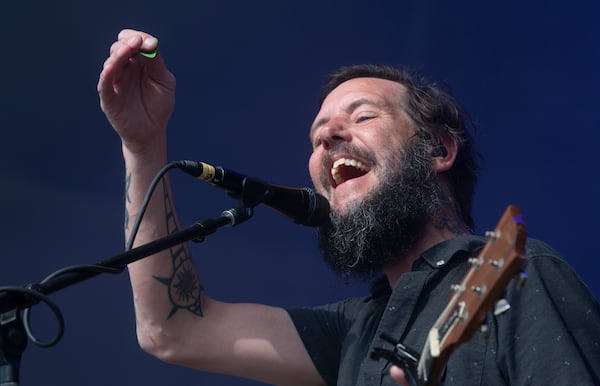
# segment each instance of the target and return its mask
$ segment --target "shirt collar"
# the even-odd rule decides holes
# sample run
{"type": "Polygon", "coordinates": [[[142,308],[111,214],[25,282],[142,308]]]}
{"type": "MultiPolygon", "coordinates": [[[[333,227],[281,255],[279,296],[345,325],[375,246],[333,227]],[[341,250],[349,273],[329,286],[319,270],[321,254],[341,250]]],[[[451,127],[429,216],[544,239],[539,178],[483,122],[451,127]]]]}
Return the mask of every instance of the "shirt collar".
{"type": "Polygon", "coordinates": [[[420,258],[416,260],[413,266],[413,271],[425,269],[424,265],[428,266],[428,268],[439,269],[443,267],[453,258],[461,252],[472,253],[483,245],[484,241],[483,237],[472,235],[462,235],[441,242],[435,245],[421,254],[420,258]]]}
{"type": "MultiPolygon", "coordinates": [[[[418,271],[436,269],[440,269],[447,265],[450,260],[460,254],[474,254],[476,250],[482,247],[485,241],[484,237],[473,235],[462,235],[441,242],[422,253],[420,257],[413,263],[412,271],[418,271]]],[[[375,279],[370,286],[370,292],[373,297],[377,297],[383,294],[392,292],[387,279],[385,275],[375,279]]]]}

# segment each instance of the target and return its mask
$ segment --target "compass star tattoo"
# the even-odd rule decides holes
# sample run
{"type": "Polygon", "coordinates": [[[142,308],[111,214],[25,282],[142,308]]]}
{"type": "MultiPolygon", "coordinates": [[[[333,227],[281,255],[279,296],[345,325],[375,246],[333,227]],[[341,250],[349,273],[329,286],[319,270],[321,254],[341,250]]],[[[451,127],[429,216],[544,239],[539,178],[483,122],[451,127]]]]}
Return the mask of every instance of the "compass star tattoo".
{"type": "MultiPolygon", "coordinates": [[[[167,286],[169,298],[173,307],[166,318],[168,319],[181,309],[185,309],[201,317],[203,316],[201,305],[201,293],[203,289],[196,274],[193,262],[190,257],[185,246],[181,245],[170,249],[173,269],[173,274],[169,277],[163,277],[153,276],[153,278],[167,286]]],[[[178,230],[172,205],[165,182],[163,180],[163,199],[167,221],[167,232],[170,234],[178,230]]]]}

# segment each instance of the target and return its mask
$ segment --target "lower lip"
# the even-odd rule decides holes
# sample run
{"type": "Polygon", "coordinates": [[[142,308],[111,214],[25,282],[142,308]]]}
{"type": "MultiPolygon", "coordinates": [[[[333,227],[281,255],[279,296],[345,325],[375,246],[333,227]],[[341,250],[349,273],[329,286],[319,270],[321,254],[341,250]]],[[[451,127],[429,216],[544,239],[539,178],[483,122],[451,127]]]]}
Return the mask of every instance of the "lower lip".
{"type": "Polygon", "coordinates": [[[341,186],[343,186],[350,183],[351,184],[358,182],[366,176],[368,175],[366,174],[365,174],[358,177],[355,177],[344,181],[339,184],[336,184],[334,188],[335,189],[336,189],[341,186]]]}

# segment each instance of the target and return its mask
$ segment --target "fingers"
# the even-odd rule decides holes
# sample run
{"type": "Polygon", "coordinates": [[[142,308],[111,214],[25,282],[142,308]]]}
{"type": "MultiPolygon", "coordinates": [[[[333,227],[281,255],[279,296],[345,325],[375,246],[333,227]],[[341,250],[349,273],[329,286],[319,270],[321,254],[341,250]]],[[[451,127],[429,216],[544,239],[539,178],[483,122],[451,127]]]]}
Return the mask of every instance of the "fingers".
{"type": "Polygon", "coordinates": [[[408,384],[405,378],[405,376],[404,372],[400,367],[393,365],[390,368],[389,372],[391,377],[400,385],[404,386],[408,386],[408,384]]]}
{"type": "MultiPolygon", "coordinates": [[[[130,29],[123,29],[118,35],[118,39],[116,43],[124,43],[129,45],[131,49],[146,52],[152,52],[156,50],[158,46],[158,39],[152,35],[144,32],[130,29]]],[[[111,55],[113,50],[114,44],[111,48],[111,55]]]]}
{"type": "Polygon", "coordinates": [[[143,32],[131,30],[124,30],[119,33],[117,41],[112,44],[110,50],[110,57],[113,57],[118,60],[123,61],[123,59],[128,59],[138,54],[140,51],[149,52],[155,51],[158,47],[158,39],[151,35],[143,32]]]}
{"type": "MultiPolygon", "coordinates": [[[[156,40],[156,38],[152,35],[145,32],[131,29],[124,29],[119,32],[118,36],[118,40],[127,40],[133,36],[139,36],[142,40],[143,41],[149,40],[149,45],[151,40],[156,40]]],[[[150,50],[154,49],[156,47],[144,47],[144,49],[147,48],[150,50]]]]}
{"type": "Polygon", "coordinates": [[[148,53],[156,52],[158,45],[158,40],[153,36],[144,32],[128,29],[119,32],[117,41],[112,44],[110,48],[110,54],[104,64],[98,83],[98,91],[101,95],[108,96],[112,95],[115,91],[114,86],[121,73],[129,63],[131,59],[137,57],[141,50],[148,53]]]}

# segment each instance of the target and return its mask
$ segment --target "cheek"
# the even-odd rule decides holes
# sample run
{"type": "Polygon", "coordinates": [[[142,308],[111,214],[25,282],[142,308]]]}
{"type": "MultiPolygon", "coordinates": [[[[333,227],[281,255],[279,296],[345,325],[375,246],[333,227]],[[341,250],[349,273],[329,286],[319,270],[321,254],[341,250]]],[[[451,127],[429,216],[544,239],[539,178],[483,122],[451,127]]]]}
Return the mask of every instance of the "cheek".
{"type": "Polygon", "coordinates": [[[311,177],[313,184],[317,190],[322,190],[322,185],[320,182],[321,161],[322,157],[315,152],[313,152],[310,157],[308,164],[310,177],[311,177]]]}

